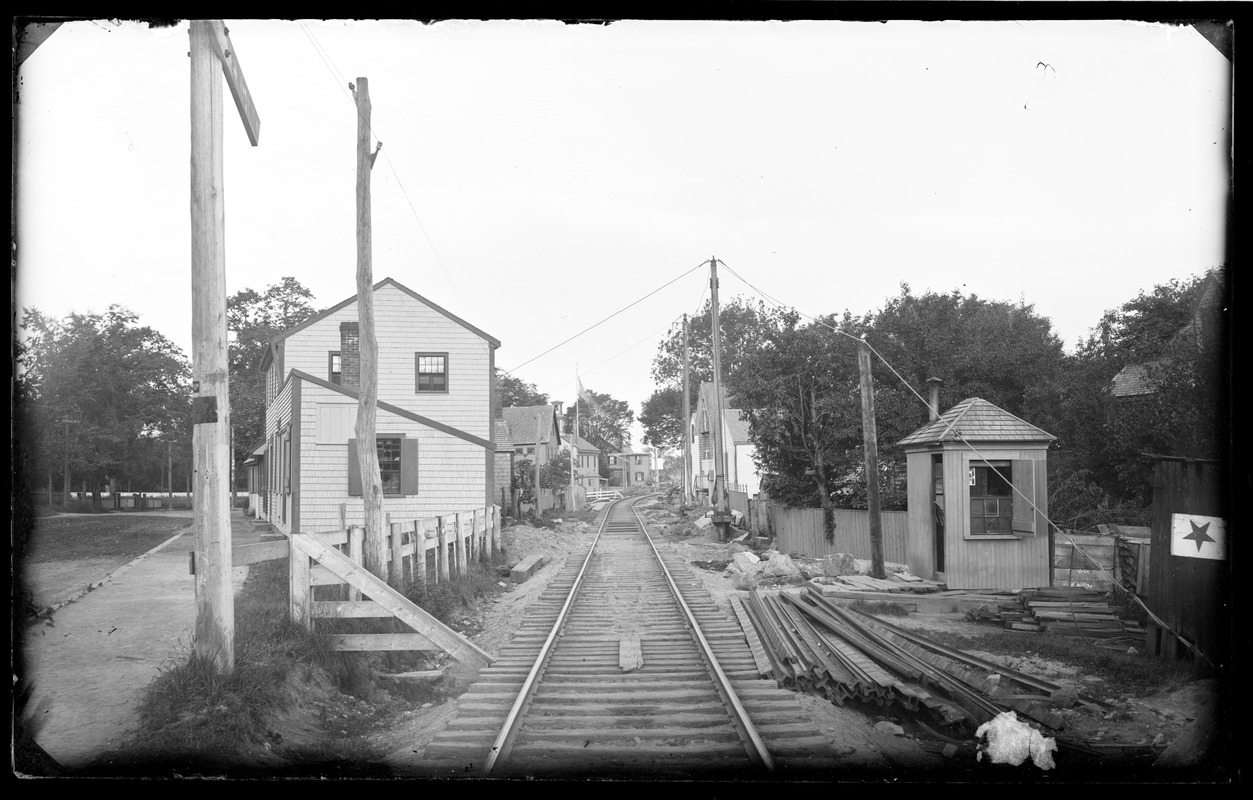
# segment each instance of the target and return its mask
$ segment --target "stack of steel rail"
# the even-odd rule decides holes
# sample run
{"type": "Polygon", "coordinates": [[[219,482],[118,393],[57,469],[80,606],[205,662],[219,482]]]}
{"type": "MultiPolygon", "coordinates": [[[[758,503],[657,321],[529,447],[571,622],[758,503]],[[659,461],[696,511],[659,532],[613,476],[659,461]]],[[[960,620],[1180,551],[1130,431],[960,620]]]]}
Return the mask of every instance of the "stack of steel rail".
{"type": "Polygon", "coordinates": [[[1061,717],[1039,704],[1060,687],[946,647],[874,617],[842,607],[812,590],[769,592],[754,589],[742,607],[760,639],[779,686],[820,694],[837,705],[849,700],[885,705],[895,703],[913,711],[922,706],[945,724],[980,724],[1011,708],[1055,730],[1064,724],[1061,717]]]}

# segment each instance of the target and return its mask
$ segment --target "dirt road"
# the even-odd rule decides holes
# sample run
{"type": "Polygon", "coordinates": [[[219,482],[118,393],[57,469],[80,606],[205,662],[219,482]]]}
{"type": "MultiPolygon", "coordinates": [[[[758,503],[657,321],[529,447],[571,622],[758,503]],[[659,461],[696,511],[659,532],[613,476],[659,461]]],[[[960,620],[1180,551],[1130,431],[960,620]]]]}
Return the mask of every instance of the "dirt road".
{"type": "MultiPolygon", "coordinates": [[[[101,576],[101,565],[67,563],[32,572],[30,579],[37,596],[60,596],[65,603],[49,617],[15,633],[21,636],[17,667],[19,676],[31,680],[34,739],[65,768],[74,769],[121,742],[137,723],[139,696],[167,661],[191,648],[195,622],[194,576],[189,573],[189,552],[194,548],[190,512],[169,512],[187,518],[187,527],[144,555],[101,576]]],[[[259,540],[249,519],[238,513],[231,519],[235,543],[259,540]]],[[[234,577],[238,589],[248,567],[240,567],[234,577]]]]}

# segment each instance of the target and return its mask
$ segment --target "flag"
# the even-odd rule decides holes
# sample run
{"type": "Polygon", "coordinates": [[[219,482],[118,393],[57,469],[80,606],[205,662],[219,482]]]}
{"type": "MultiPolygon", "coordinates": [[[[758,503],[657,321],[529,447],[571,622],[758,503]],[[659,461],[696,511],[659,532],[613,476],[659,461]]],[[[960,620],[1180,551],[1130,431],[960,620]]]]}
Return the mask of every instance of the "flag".
{"type": "Polygon", "coordinates": [[[578,397],[588,404],[594,412],[598,410],[598,403],[590,393],[585,390],[580,378],[576,376],[578,397]]]}

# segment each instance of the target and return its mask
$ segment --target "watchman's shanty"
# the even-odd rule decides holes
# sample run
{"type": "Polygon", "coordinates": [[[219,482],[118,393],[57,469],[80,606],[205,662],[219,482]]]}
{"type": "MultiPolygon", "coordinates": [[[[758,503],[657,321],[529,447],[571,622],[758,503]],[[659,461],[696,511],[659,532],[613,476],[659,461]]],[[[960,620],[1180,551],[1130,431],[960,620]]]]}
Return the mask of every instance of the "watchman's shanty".
{"type": "Polygon", "coordinates": [[[1017,589],[1049,586],[1052,547],[1047,515],[1047,448],[1056,437],[980,398],[967,398],[940,415],[938,411],[938,379],[932,379],[932,421],[900,441],[907,455],[908,495],[908,533],[905,553],[912,573],[946,583],[950,589],[1017,589]]]}
{"type": "MultiPolygon", "coordinates": [[[[494,489],[494,355],[501,342],[388,277],[373,286],[378,362],[376,442],[384,495],[383,511],[398,519],[427,518],[491,505],[500,499],[494,489]]],[[[363,517],[361,479],[354,439],[360,370],[357,295],[353,296],[276,336],[261,362],[266,375],[266,444],[258,465],[262,483],[257,514],[283,532],[329,530],[341,528],[340,507],[344,505],[347,524],[360,524],[363,517]]]]}

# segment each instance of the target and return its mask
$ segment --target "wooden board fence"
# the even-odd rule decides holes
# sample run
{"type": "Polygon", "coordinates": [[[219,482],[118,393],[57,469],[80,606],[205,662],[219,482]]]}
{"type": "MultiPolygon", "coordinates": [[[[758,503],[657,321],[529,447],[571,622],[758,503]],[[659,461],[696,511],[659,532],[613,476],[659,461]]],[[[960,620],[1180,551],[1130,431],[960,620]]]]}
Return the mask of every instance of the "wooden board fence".
{"type": "MultiPolygon", "coordinates": [[[[769,504],[768,509],[770,529],[774,532],[775,549],[787,553],[795,552],[814,557],[837,553],[846,553],[858,559],[871,558],[869,527],[869,511],[841,509],[835,511],[834,542],[827,542],[823,526],[823,511],[819,509],[798,509],[769,504]]],[[[888,511],[881,514],[885,562],[906,563],[907,513],[898,511],[888,511]]]]}

